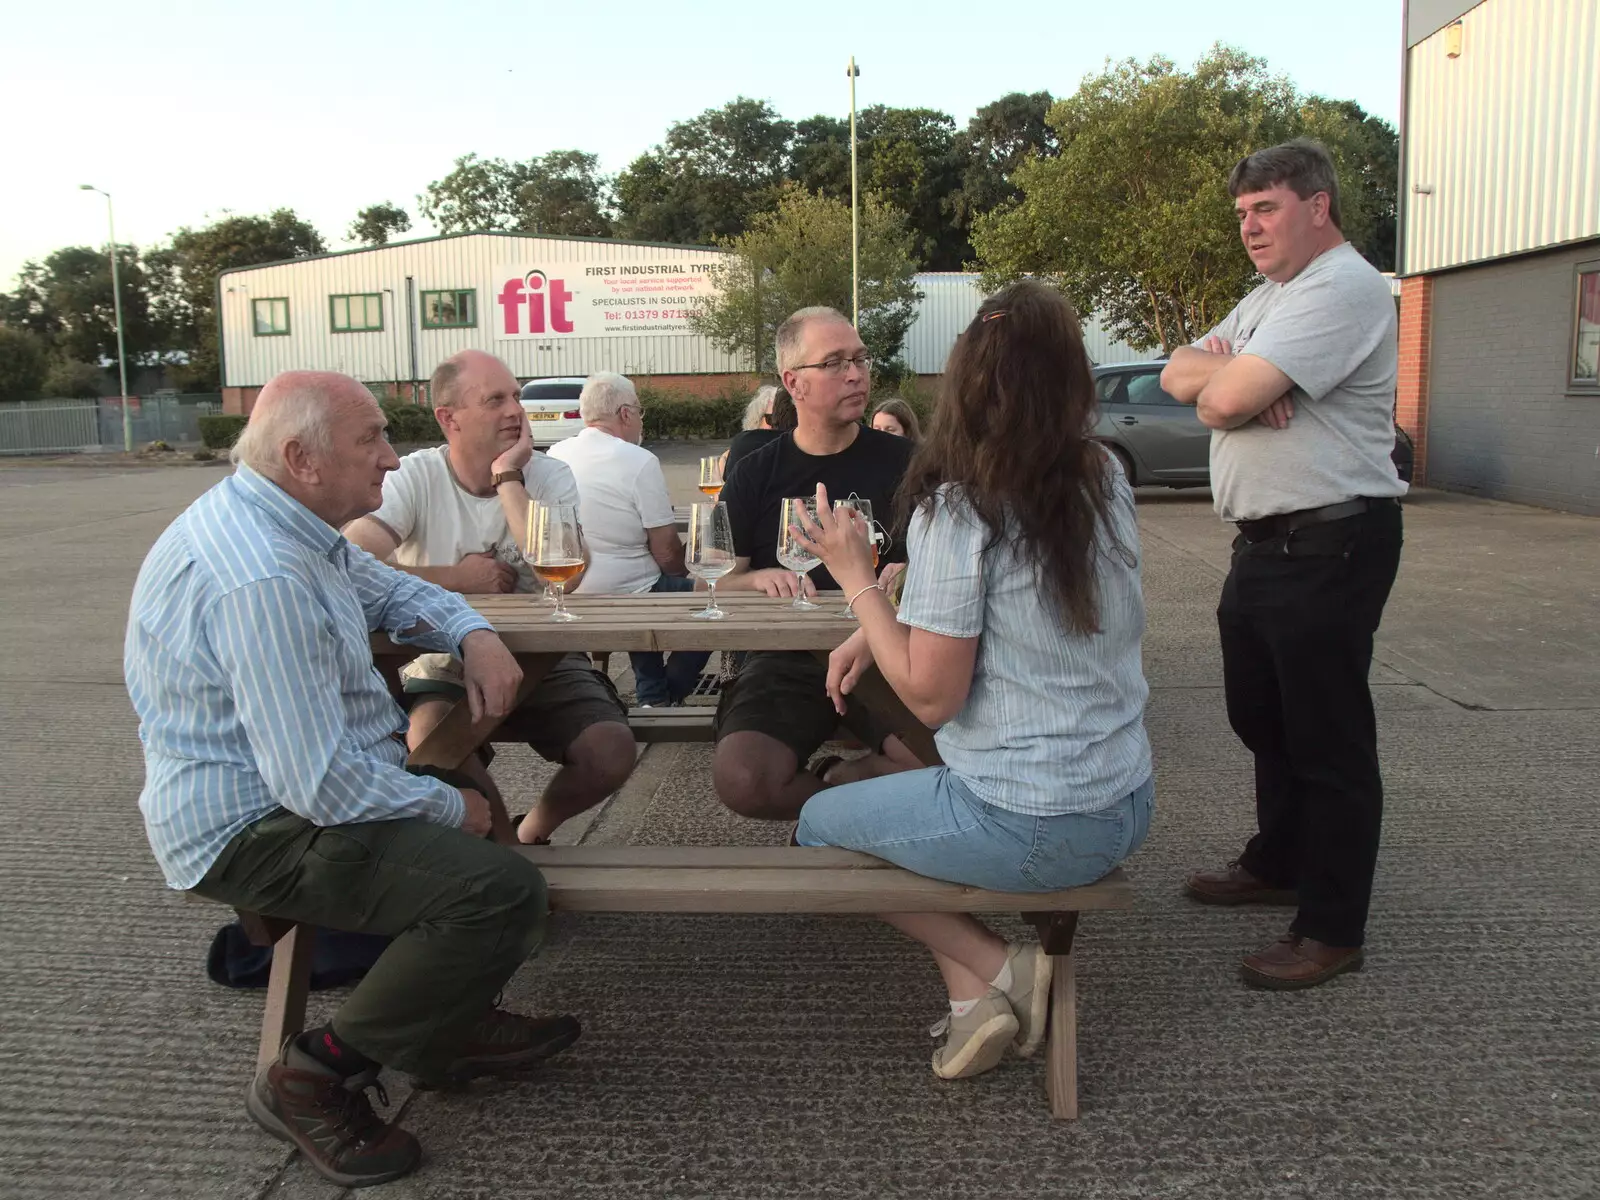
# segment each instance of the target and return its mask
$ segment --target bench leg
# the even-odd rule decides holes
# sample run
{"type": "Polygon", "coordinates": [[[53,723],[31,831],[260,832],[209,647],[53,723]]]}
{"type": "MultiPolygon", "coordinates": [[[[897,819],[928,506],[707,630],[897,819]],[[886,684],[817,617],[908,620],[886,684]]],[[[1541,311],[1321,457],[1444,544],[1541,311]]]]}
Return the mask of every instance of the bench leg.
{"type": "Polygon", "coordinates": [[[1075,954],[1052,955],[1053,969],[1047,1042],[1048,1087],[1052,1118],[1072,1121],[1078,1118],[1075,954]]]}
{"type": "Polygon", "coordinates": [[[275,943],[263,1016],[257,1065],[258,1070],[275,1061],[288,1037],[303,1030],[316,928],[297,923],[275,943]]]}

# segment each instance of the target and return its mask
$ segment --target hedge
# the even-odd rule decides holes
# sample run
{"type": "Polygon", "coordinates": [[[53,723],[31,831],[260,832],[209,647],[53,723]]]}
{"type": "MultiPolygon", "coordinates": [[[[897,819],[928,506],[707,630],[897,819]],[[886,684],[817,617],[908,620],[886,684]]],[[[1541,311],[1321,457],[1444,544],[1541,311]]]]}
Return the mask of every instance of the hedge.
{"type": "Polygon", "coordinates": [[[407,402],[384,402],[381,407],[388,422],[388,439],[394,443],[433,445],[443,441],[443,435],[432,408],[407,402]]]}
{"type": "Polygon", "coordinates": [[[247,419],[244,415],[228,414],[203,414],[198,417],[198,429],[204,445],[213,450],[225,450],[231,448],[246,424],[247,419]]]}

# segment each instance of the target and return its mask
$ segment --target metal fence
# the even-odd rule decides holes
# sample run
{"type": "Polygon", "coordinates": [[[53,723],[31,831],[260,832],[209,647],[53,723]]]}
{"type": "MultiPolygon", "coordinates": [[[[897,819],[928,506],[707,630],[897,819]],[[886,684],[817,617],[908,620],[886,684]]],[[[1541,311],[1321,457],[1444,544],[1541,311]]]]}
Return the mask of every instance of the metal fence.
{"type": "MultiPolygon", "coordinates": [[[[0,404],[0,456],[53,454],[120,450],[124,443],[122,402],[118,397],[98,400],[45,400],[0,404]]],[[[185,394],[131,398],[128,418],[135,447],[159,440],[174,444],[199,442],[199,416],[221,411],[221,394],[185,394]]]]}

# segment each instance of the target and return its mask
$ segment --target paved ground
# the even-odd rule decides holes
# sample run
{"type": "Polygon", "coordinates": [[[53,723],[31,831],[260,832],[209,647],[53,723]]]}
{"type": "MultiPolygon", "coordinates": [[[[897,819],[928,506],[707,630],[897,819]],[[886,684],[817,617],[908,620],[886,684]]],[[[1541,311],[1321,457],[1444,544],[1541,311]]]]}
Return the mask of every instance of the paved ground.
{"type": "MultiPolygon", "coordinates": [[[[925,1028],[941,1010],[934,971],[908,944],[865,920],[562,917],[545,952],[512,981],[512,1003],[581,1013],[589,1033],[537,1081],[452,1095],[390,1093],[431,1153],[423,1172],[384,1194],[406,1197],[1061,1197],[1597,1197],[1600,1177],[1600,832],[1594,782],[1600,762],[1600,525],[1591,519],[1429,493],[1407,503],[1407,553],[1374,670],[1390,799],[1367,972],[1303,996],[1261,995],[1237,984],[1237,957],[1278,933],[1282,914],[1197,909],[1176,894],[1184,869],[1229,858],[1249,828],[1247,763],[1224,724],[1212,613],[1228,542],[1201,493],[1141,495],[1159,814],[1150,840],[1129,866],[1140,896],[1136,911],[1086,919],[1081,944],[1083,1119],[1050,1123],[1039,1064],[1014,1065],[968,1084],[941,1084],[928,1073],[925,1028]]],[[[0,466],[0,720],[0,880],[0,1197],[320,1198],[336,1194],[242,1113],[261,997],[211,986],[201,964],[221,912],[166,892],[147,852],[134,803],[142,771],[119,663],[126,600],[141,557],[162,528],[221,468],[97,470],[0,466]]],[[[568,836],[631,842],[773,840],[779,831],[732,820],[708,801],[705,748],[652,748],[628,790],[568,836]]],[[[541,776],[526,754],[505,753],[501,775],[531,795],[541,776]]],[[[671,448],[675,487],[697,447],[671,448]]]]}

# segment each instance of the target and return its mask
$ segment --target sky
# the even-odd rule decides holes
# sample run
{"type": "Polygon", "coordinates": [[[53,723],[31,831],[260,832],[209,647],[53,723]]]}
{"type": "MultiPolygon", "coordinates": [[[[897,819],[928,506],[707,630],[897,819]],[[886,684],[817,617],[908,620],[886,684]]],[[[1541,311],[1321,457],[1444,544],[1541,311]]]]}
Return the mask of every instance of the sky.
{"type": "Polygon", "coordinates": [[[857,104],[937,107],[964,124],[978,107],[1010,91],[1069,93],[1107,61],[1164,55],[1187,67],[1218,40],[1254,53],[1305,91],[1355,101],[1393,123],[1398,118],[1401,0],[1347,0],[1332,17],[1321,5],[1242,6],[1217,0],[1057,0],[1021,5],[945,0],[776,3],[622,0],[432,0],[275,0],[259,3],[58,0],[10,8],[0,44],[0,72],[10,101],[0,140],[9,185],[0,189],[0,291],[9,287],[20,265],[62,246],[106,242],[106,201],[77,187],[86,182],[113,194],[118,241],[146,245],[228,213],[260,214],[285,205],[312,222],[335,249],[358,209],[386,199],[408,209],[415,237],[433,232],[419,218],[415,197],[465,153],[520,160],[565,147],[595,152],[609,174],[661,140],[668,126],[741,95],[765,99],[786,118],[848,114],[847,60],[858,60],[857,104]]]}

